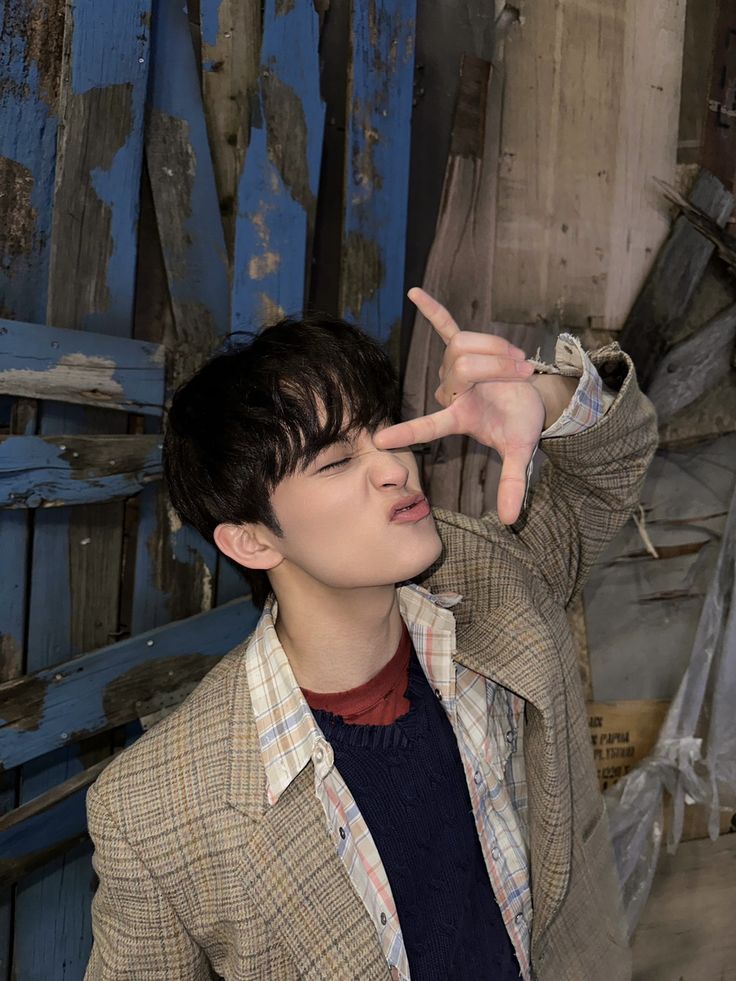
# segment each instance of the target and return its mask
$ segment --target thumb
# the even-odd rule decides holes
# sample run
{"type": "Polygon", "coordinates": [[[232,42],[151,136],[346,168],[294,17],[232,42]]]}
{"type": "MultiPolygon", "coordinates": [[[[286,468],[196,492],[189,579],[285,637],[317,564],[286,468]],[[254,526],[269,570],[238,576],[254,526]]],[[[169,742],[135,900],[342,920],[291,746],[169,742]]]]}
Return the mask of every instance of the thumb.
{"type": "Polygon", "coordinates": [[[497,500],[497,511],[499,519],[505,525],[513,524],[518,518],[524,501],[527,483],[527,472],[531,456],[528,448],[520,447],[509,451],[504,455],[501,476],[499,482],[497,500]]]}

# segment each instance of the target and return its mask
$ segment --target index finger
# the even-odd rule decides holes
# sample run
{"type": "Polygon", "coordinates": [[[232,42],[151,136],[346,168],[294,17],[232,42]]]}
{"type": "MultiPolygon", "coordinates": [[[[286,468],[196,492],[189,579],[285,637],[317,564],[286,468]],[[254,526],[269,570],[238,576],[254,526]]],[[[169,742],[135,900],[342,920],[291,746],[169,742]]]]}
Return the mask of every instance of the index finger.
{"type": "Polygon", "coordinates": [[[408,291],[408,297],[416,305],[420,312],[431,324],[443,340],[446,345],[454,335],[460,332],[460,329],[446,308],[422,289],[417,286],[408,291]]]}
{"type": "Polygon", "coordinates": [[[455,418],[455,413],[452,408],[447,408],[431,414],[396,424],[378,432],[373,437],[374,445],[379,449],[393,449],[419,443],[429,442],[459,432],[455,418]]]}

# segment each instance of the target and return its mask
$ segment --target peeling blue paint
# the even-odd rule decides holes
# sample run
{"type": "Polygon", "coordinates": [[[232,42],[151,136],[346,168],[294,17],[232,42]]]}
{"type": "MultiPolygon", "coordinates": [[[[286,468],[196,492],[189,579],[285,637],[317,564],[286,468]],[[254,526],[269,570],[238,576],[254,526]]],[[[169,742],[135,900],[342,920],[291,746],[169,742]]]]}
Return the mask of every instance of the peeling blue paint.
{"type": "Polygon", "coordinates": [[[77,94],[82,94],[92,88],[109,85],[132,84],[134,88],[145,87],[148,73],[149,41],[147,25],[151,10],[151,0],[127,0],[123,2],[102,3],[97,0],[71,0],[70,11],[73,21],[71,59],[71,90],[77,94]]]}
{"type": "Polygon", "coordinates": [[[366,296],[362,296],[357,313],[345,308],[343,315],[355,320],[382,343],[388,341],[392,327],[401,317],[403,307],[405,250],[413,81],[416,4],[411,0],[376,0],[372,3],[353,3],[351,8],[352,64],[352,89],[349,93],[346,141],[346,179],[344,244],[355,235],[376,249],[382,270],[366,296]]]}
{"type": "MultiPolygon", "coordinates": [[[[104,702],[108,687],[134,669],[164,658],[185,658],[190,655],[212,658],[212,665],[227,652],[247,638],[257,623],[259,613],[249,600],[239,599],[196,616],[175,622],[102,648],[38,673],[33,679],[37,690],[42,694],[34,728],[20,729],[6,723],[3,714],[3,689],[0,685],[0,765],[7,768],[26,762],[65,744],[64,733],[103,731],[110,727],[104,702]]],[[[11,689],[12,704],[17,705],[18,699],[11,689]]]]}
{"type": "MultiPolygon", "coordinates": [[[[164,354],[160,345],[131,339],[0,319],[0,391],[13,392],[13,373],[23,371],[26,378],[29,371],[42,377],[49,372],[70,372],[73,366],[80,366],[87,358],[99,365],[102,361],[110,365],[110,382],[120,390],[115,397],[120,408],[151,415],[160,416],[163,410],[164,390],[164,354]]],[[[91,398],[84,403],[107,407],[109,402],[100,397],[96,401],[91,398]]],[[[15,393],[25,395],[27,391],[21,390],[15,393]]]]}
{"type": "Polygon", "coordinates": [[[169,281],[172,295],[181,301],[199,303],[210,313],[218,335],[226,335],[229,322],[229,285],[226,248],[201,96],[198,70],[191,41],[186,8],[180,0],[161,0],[155,6],[152,42],[153,58],[150,97],[152,106],[166,115],[185,122],[191,151],[192,189],[189,218],[186,223],[188,238],[184,264],[173,278],[169,267],[169,281]]]}
{"type": "MultiPolygon", "coordinates": [[[[162,472],[160,447],[156,444],[147,454],[138,473],[114,473],[115,461],[107,462],[110,470],[88,475],[81,474],[73,459],[73,452],[57,437],[54,442],[35,436],[0,437],[0,507],[25,507],[36,508],[47,505],[96,503],[128,497],[138,492],[146,483],[160,478],[162,472]]],[[[146,437],[117,437],[122,440],[140,440],[146,437]]]]}
{"type": "Polygon", "coordinates": [[[203,45],[214,46],[217,42],[221,0],[200,0],[200,18],[202,41],[203,45]]]}
{"type": "Polygon", "coordinates": [[[287,12],[277,17],[275,0],[267,0],[264,16],[259,111],[253,116],[250,143],[238,190],[232,306],[232,331],[253,330],[283,311],[289,313],[301,311],[304,301],[305,272],[309,227],[306,196],[317,199],[324,124],[324,108],[319,89],[319,19],[311,3],[297,3],[287,12]],[[301,176],[304,186],[299,192],[287,187],[273,159],[273,148],[269,148],[267,86],[273,91],[273,80],[277,80],[279,93],[286,90],[303,115],[304,131],[291,134],[302,143],[307,174],[301,176]]]}

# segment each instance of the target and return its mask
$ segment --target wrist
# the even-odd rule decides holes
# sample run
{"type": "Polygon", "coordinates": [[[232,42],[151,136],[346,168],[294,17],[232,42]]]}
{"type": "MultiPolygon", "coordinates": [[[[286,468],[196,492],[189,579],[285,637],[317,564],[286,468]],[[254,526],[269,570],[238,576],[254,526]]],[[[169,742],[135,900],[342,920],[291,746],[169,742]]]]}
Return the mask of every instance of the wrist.
{"type": "Polygon", "coordinates": [[[549,429],[562,414],[569,404],[578,386],[580,379],[576,377],[546,373],[536,373],[529,378],[529,383],[534,386],[543,402],[545,410],[544,430],[549,429]]]}

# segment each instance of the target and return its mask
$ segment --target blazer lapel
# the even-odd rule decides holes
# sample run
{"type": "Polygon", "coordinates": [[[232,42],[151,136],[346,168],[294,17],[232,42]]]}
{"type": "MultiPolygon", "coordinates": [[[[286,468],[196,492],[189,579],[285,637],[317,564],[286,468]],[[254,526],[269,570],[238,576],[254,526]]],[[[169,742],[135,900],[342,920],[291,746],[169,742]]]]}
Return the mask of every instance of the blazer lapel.
{"type": "Polygon", "coordinates": [[[535,939],[539,938],[551,921],[567,891],[571,858],[571,791],[566,731],[565,691],[561,672],[550,672],[549,665],[560,661],[552,637],[536,610],[521,598],[514,606],[515,615],[512,623],[507,605],[476,616],[465,601],[455,608],[457,631],[457,662],[519,694],[527,703],[524,737],[524,750],[528,789],[532,895],[535,939]]]}
{"type": "Polygon", "coordinates": [[[251,828],[240,867],[246,891],[290,953],[301,977],[313,979],[358,978],[372,981],[389,977],[388,966],[369,914],[354,889],[326,829],[324,811],[314,792],[314,775],[311,763],[306,766],[273,806],[268,803],[266,781],[248,686],[244,652],[235,672],[230,705],[230,732],[226,798],[229,804],[251,819],[251,828]]]}
{"type": "Polygon", "coordinates": [[[300,976],[313,979],[356,978],[377,981],[389,978],[389,970],[373,924],[366,909],[354,889],[326,829],[323,809],[314,792],[312,767],[308,764],[257,825],[247,847],[247,857],[240,866],[247,891],[266,916],[273,930],[291,954],[300,976]]]}

